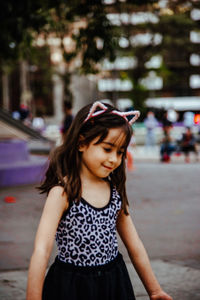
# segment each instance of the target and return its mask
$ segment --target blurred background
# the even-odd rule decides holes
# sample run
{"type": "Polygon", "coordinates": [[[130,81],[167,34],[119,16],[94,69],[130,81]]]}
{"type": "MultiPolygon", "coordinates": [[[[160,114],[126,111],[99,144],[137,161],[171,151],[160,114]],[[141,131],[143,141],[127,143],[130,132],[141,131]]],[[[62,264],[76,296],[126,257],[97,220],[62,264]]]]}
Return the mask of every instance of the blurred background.
{"type": "Polygon", "coordinates": [[[25,120],[27,116],[16,114],[20,110],[29,110],[29,118],[25,125],[39,127],[39,122],[34,124],[33,119],[39,117],[44,118],[46,127],[53,125],[59,126],[63,118],[63,104],[65,100],[72,102],[74,114],[82,106],[94,100],[108,100],[123,109],[133,107],[142,111],[141,122],[145,117],[148,107],[154,110],[157,118],[161,120],[161,110],[175,109],[178,113],[177,121],[182,123],[184,114],[188,110],[196,114],[195,123],[199,123],[200,103],[200,77],[199,73],[200,59],[200,34],[199,30],[200,16],[200,6],[199,1],[128,1],[123,0],[87,1],[37,1],[29,1],[20,4],[13,1],[4,1],[1,13],[1,39],[0,62],[1,71],[0,102],[2,110],[8,112],[15,118],[25,120]]]}
{"type": "MultiPolygon", "coordinates": [[[[182,0],[172,1],[163,0],[157,1],[106,0],[86,1],[34,1],[30,0],[25,3],[10,0],[3,2],[1,12],[0,87],[0,165],[21,162],[18,148],[24,150],[23,163],[42,169],[37,165],[44,165],[44,160],[40,157],[30,157],[28,153],[37,154],[48,154],[52,147],[59,144],[73,117],[80,108],[90,102],[98,100],[114,104],[120,109],[125,110],[137,109],[141,111],[141,118],[134,127],[134,133],[137,145],[159,146],[156,151],[161,160],[165,159],[160,148],[162,143],[173,143],[173,152],[180,154],[183,136],[186,127],[190,127],[195,141],[192,151],[197,153],[200,139],[200,30],[200,1],[186,1],[182,0]],[[166,122],[172,125],[167,133],[165,129],[166,122]]],[[[12,184],[12,179],[6,178],[1,185],[12,184]]],[[[166,162],[171,154],[171,152],[166,155],[166,162]]],[[[5,166],[0,166],[3,170],[5,176],[5,166]]],[[[138,150],[140,154],[145,152],[138,150]]]]}
{"type": "MultiPolygon", "coordinates": [[[[18,155],[18,147],[24,151],[23,159],[25,164],[44,165],[41,157],[34,157],[34,162],[30,162],[31,158],[28,153],[41,154],[48,153],[53,146],[59,144],[73,117],[81,107],[95,100],[112,103],[122,110],[137,109],[141,111],[141,118],[133,128],[137,145],[159,146],[156,151],[161,160],[165,160],[160,153],[161,144],[169,141],[175,143],[176,152],[180,154],[183,136],[186,127],[190,127],[196,143],[191,152],[197,153],[200,139],[200,30],[200,1],[186,1],[182,0],[172,1],[163,0],[157,1],[104,0],[88,1],[26,1],[26,3],[9,0],[2,3],[1,15],[0,56],[0,129],[1,165],[18,162],[22,160],[18,155]],[[166,122],[172,125],[167,133],[165,129],[166,122]],[[145,122],[150,111],[150,121],[145,122]]],[[[15,183],[10,179],[6,178],[2,185],[15,183]]],[[[166,155],[166,160],[171,156],[171,152],[166,155]]]]}
{"type": "MultiPolygon", "coordinates": [[[[122,110],[127,111],[134,109],[141,111],[141,116],[133,128],[134,133],[128,150],[127,161],[127,189],[130,205],[130,212],[136,221],[138,231],[147,249],[155,271],[164,289],[172,294],[174,300],[200,300],[199,280],[200,276],[199,188],[200,118],[200,1],[171,0],[78,0],[28,0],[24,1],[8,0],[1,3],[0,18],[0,184],[1,191],[0,206],[0,284],[0,298],[6,300],[25,298],[27,270],[33,247],[33,241],[45,198],[35,191],[35,186],[41,181],[48,163],[48,157],[51,150],[61,143],[77,111],[83,106],[96,100],[113,104],[122,110]]],[[[138,300],[148,299],[144,289],[131,268],[127,254],[120,245],[120,249],[123,253],[133,280],[138,300]]]]}

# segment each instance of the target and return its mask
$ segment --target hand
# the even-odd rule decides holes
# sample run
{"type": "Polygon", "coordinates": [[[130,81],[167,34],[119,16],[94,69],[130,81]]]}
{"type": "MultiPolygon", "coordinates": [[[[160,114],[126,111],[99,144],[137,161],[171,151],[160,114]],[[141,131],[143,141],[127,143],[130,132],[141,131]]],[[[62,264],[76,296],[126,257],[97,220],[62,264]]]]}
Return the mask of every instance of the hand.
{"type": "Polygon", "coordinates": [[[172,297],[171,297],[163,291],[158,291],[160,292],[157,292],[153,294],[150,296],[150,300],[173,300],[172,297]]]}

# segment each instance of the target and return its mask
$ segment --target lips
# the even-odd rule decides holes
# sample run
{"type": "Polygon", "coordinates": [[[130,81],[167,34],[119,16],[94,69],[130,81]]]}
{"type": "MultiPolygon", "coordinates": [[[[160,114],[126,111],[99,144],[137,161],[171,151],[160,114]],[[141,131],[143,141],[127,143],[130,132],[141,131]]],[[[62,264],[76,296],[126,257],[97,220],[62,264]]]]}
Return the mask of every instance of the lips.
{"type": "Polygon", "coordinates": [[[104,169],[105,167],[106,169],[111,171],[113,168],[108,166],[103,165],[104,169]]]}

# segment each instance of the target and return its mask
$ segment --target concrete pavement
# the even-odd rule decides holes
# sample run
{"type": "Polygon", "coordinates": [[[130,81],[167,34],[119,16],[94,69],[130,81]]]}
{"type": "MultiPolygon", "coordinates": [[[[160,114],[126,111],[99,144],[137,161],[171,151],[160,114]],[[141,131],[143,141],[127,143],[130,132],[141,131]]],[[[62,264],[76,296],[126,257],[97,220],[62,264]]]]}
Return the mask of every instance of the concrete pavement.
{"type": "MultiPolygon", "coordinates": [[[[200,276],[200,270],[193,269],[188,267],[180,266],[160,260],[152,260],[151,262],[153,270],[157,276],[162,287],[172,295],[174,300],[199,300],[200,298],[199,280],[200,276]]],[[[0,300],[21,300],[25,299],[25,291],[27,274],[27,270],[19,270],[21,271],[0,272],[0,300]]],[[[145,290],[133,268],[131,264],[127,263],[128,270],[133,284],[137,300],[148,300],[149,298],[145,290]]]]}
{"type": "MultiPolygon", "coordinates": [[[[159,164],[159,157],[154,153],[147,159],[135,153],[135,170],[127,175],[127,188],[130,205],[130,211],[137,229],[149,254],[153,269],[163,288],[172,295],[174,300],[195,300],[200,299],[200,234],[199,230],[200,220],[199,187],[200,167],[199,163],[184,164],[181,160],[175,160],[170,164],[159,164]]],[[[33,246],[34,237],[45,198],[36,191],[33,186],[21,186],[1,189],[0,201],[0,225],[1,229],[0,238],[0,300],[25,300],[26,278],[28,265],[33,246]],[[4,200],[7,195],[16,197],[16,203],[6,203],[4,200]]],[[[135,291],[138,300],[144,300],[149,299],[142,284],[130,263],[127,253],[121,242],[119,242],[120,251],[122,252],[128,267],[135,291]]],[[[140,149],[142,153],[146,154],[144,149],[140,149]]],[[[51,261],[55,254],[54,250],[51,261]]]]}
{"type": "MultiPolygon", "coordinates": [[[[134,157],[136,161],[144,162],[158,162],[160,159],[160,146],[158,145],[156,145],[152,147],[138,146],[132,148],[131,151],[133,153],[133,157],[134,157]]],[[[171,156],[171,163],[184,163],[185,159],[184,155],[182,154],[178,155],[175,153],[174,152],[171,156]]],[[[194,153],[190,153],[190,159],[191,163],[197,162],[196,161],[196,157],[194,153]]],[[[198,144],[199,152],[199,160],[200,158],[200,147],[198,144]]]]}

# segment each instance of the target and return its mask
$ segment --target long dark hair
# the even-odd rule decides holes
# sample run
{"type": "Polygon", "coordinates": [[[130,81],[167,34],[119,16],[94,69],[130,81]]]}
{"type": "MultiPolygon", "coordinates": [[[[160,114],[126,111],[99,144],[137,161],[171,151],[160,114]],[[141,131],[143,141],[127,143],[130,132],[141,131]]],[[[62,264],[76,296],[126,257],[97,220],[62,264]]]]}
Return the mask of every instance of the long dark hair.
{"type": "Polygon", "coordinates": [[[81,154],[79,151],[80,136],[84,139],[84,144],[89,145],[91,141],[98,137],[100,138],[97,143],[101,143],[108,135],[109,129],[118,128],[122,129],[125,134],[125,140],[124,145],[125,149],[120,166],[110,174],[111,181],[121,196],[122,198],[122,206],[126,214],[128,214],[127,209],[128,202],[125,185],[126,178],[125,169],[125,163],[126,151],[132,135],[132,127],[124,118],[111,112],[117,109],[114,107],[105,103],[108,109],[103,113],[89,119],[88,121],[84,122],[93,103],[84,107],[79,111],[74,119],[62,145],[58,147],[51,153],[49,165],[44,182],[39,187],[41,193],[49,192],[51,188],[57,185],[62,185],[67,195],[69,203],[80,200],[82,192],[80,175],[81,159],[81,154]]]}

